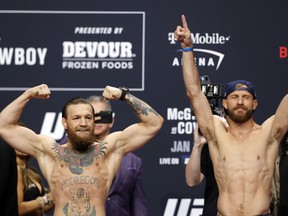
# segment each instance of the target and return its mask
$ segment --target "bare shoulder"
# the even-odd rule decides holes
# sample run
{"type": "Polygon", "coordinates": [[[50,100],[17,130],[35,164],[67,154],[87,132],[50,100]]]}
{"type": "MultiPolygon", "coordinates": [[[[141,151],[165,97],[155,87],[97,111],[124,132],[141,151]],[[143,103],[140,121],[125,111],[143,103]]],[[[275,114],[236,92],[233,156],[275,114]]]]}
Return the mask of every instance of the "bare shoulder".
{"type": "Polygon", "coordinates": [[[261,126],[260,124],[260,129],[261,133],[262,133],[268,136],[268,135],[272,135],[271,132],[273,125],[275,122],[274,123],[275,117],[275,115],[274,115],[270,117],[263,122],[261,126]]]}
{"type": "Polygon", "coordinates": [[[224,123],[225,126],[228,126],[228,124],[225,118],[217,115],[214,115],[214,121],[218,122],[216,123],[220,122],[224,123]]]}
{"type": "Polygon", "coordinates": [[[55,141],[57,140],[55,140],[50,137],[43,135],[41,135],[41,140],[44,153],[48,153],[48,154],[53,152],[55,148],[57,148],[58,146],[62,146],[55,141]]]}
{"type": "Polygon", "coordinates": [[[214,124],[215,130],[219,131],[216,133],[219,133],[220,131],[227,132],[227,131],[229,127],[229,125],[227,121],[224,117],[219,117],[221,116],[214,115],[214,124]]]}
{"type": "Polygon", "coordinates": [[[123,131],[117,131],[113,132],[106,136],[105,140],[108,139],[116,139],[120,136],[123,131]]]}
{"type": "Polygon", "coordinates": [[[275,119],[275,115],[272,115],[272,116],[268,118],[262,123],[261,127],[265,127],[263,128],[267,127],[271,127],[271,126],[273,123],[275,119]]]}

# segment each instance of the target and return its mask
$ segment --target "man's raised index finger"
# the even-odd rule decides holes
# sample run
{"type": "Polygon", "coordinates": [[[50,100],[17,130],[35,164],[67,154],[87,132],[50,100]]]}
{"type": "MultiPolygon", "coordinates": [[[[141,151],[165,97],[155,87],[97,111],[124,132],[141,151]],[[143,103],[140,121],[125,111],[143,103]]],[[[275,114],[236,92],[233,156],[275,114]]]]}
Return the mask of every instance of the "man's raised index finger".
{"type": "Polygon", "coordinates": [[[182,20],[183,28],[188,28],[188,25],[186,19],[184,15],[181,16],[182,20]]]}

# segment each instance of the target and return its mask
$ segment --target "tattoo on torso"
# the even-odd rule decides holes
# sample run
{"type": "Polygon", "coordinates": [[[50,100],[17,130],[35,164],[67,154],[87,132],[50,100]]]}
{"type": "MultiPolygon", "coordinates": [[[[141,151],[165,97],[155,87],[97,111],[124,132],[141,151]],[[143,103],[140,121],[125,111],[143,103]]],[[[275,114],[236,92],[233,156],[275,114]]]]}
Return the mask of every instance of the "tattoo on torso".
{"type": "Polygon", "coordinates": [[[89,191],[85,191],[83,188],[79,188],[79,189],[71,191],[72,197],[71,201],[68,205],[68,203],[63,207],[63,211],[65,215],[78,216],[96,216],[96,211],[95,206],[91,207],[90,202],[90,195],[89,191]]]}

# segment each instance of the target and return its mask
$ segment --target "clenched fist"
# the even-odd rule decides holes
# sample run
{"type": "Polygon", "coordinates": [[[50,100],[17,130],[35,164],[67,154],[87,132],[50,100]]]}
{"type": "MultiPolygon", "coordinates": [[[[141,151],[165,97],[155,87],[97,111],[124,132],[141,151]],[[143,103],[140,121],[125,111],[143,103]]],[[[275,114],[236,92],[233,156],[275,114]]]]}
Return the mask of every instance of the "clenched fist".
{"type": "Polygon", "coordinates": [[[118,88],[110,86],[106,86],[104,90],[102,95],[105,99],[110,100],[119,100],[121,96],[122,92],[122,90],[118,88]]]}
{"type": "Polygon", "coordinates": [[[37,86],[36,86],[26,90],[26,94],[27,93],[29,94],[31,98],[45,98],[43,99],[49,98],[51,93],[50,90],[46,84],[42,84],[37,86]]]}

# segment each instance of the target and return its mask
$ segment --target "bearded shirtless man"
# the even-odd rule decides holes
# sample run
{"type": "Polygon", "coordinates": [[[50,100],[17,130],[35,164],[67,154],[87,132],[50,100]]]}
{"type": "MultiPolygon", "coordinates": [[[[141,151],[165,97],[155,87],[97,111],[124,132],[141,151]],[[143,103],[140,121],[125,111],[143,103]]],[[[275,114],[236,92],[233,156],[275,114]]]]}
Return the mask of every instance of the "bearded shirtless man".
{"type": "Polygon", "coordinates": [[[124,155],[141,147],[154,137],[161,128],[163,123],[163,118],[151,107],[125,90],[109,86],[104,89],[103,96],[109,100],[115,100],[122,99],[132,107],[140,121],[128,127],[124,130],[115,132],[110,134],[101,142],[96,142],[94,134],[94,121],[100,119],[101,117],[94,118],[94,111],[92,106],[89,102],[82,98],[75,98],[69,101],[64,105],[62,113],[62,122],[68,136],[68,143],[64,145],[57,144],[56,141],[46,136],[37,134],[27,128],[18,125],[18,121],[25,106],[32,98],[49,98],[50,91],[47,85],[43,84],[27,90],[4,109],[0,115],[0,136],[13,147],[18,150],[26,153],[36,158],[43,175],[46,179],[53,194],[55,206],[54,215],[61,216],[105,216],[105,201],[112,182],[118,170],[124,155]]]}
{"type": "Polygon", "coordinates": [[[281,141],[288,129],[288,94],[283,98],[275,114],[269,118],[261,125],[254,122],[253,117],[253,112],[257,106],[256,94],[252,83],[244,80],[240,80],[229,83],[224,90],[225,94],[222,103],[225,111],[225,115],[228,125],[227,127],[218,117],[213,115],[209,104],[206,97],[201,90],[199,75],[194,61],[193,46],[191,34],[186,21],[185,16],[182,15],[182,22],[183,26],[177,26],[175,33],[175,38],[179,41],[183,51],[182,57],[183,63],[183,74],[186,92],[194,111],[200,129],[202,133],[207,140],[217,183],[219,188],[218,209],[218,215],[229,216],[244,216],[269,215],[270,188],[272,177],[274,170],[274,163],[277,156],[280,141],[281,141]]]}

